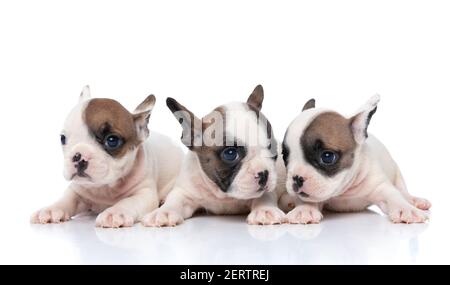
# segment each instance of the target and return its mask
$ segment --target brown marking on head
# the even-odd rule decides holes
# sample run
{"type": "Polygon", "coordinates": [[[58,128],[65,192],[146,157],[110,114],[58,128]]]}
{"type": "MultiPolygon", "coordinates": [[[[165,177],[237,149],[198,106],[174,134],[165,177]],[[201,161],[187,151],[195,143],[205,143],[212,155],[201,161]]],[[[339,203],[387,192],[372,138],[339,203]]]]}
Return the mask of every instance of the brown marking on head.
{"type": "Polygon", "coordinates": [[[357,146],[351,127],[351,119],[348,119],[335,112],[325,112],[316,117],[305,130],[301,137],[300,142],[305,158],[308,162],[324,174],[328,176],[333,176],[342,170],[352,166],[354,158],[354,152],[357,146]],[[325,151],[332,151],[338,155],[337,162],[332,165],[325,165],[320,162],[321,154],[325,151]]]}
{"type": "Polygon", "coordinates": [[[103,99],[97,98],[89,101],[84,112],[84,120],[90,133],[105,150],[112,156],[116,158],[122,158],[129,150],[134,148],[139,145],[141,141],[138,136],[133,115],[118,102],[111,99],[103,99]],[[107,150],[105,147],[105,139],[111,135],[115,135],[123,140],[123,144],[118,148],[114,150],[107,150]]]}
{"type": "Polygon", "coordinates": [[[200,119],[196,116],[188,109],[172,98],[168,98],[166,102],[169,109],[173,112],[183,129],[182,141],[188,148],[196,154],[199,160],[201,168],[211,181],[215,183],[223,192],[227,192],[239,170],[241,166],[241,160],[246,156],[246,148],[237,142],[233,142],[227,141],[226,128],[226,112],[224,107],[219,107],[215,109],[211,113],[200,119]],[[222,152],[229,146],[235,146],[241,159],[232,163],[227,162],[222,159],[222,152]],[[219,139],[212,141],[218,144],[206,145],[203,136],[210,126],[212,130],[220,133],[214,135],[220,135],[219,139]],[[221,118],[221,122],[215,122],[214,119],[218,112],[221,118]]]}
{"type": "Polygon", "coordinates": [[[215,133],[219,145],[208,146],[204,144],[201,146],[196,146],[191,149],[193,151],[197,154],[201,166],[204,172],[223,192],[227,192],[233,181],[240,169],[242,164],[241,161],[246,155],[246,148],[239,142],[227,140],[226,127],[226,112],[224,107],[222,106],[216,108],[209,114],[202,118],[202,133],[205,134],[205,132],[210,126],[216,132],[222,132],[220,133],[215,133]],[[236,147],[240,159],[234,163],[230,163],[223,160],[221,156],[223,151],[229,146],[236,147]],[[221,118],[221,122],[215,122],[214,119],[218,112],[221,118]]]}

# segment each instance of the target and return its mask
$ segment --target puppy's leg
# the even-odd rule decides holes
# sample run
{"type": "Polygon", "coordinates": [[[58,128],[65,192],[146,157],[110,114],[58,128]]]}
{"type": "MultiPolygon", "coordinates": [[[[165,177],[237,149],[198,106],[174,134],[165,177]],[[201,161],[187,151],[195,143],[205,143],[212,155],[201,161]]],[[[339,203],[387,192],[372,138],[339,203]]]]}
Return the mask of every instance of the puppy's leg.
{"type": "Polygon", "coordinates": [[[287,214],[286,218],[288,223],[293,224],[318,224],[323,218],[321,211],[323,205],[318,203],[308,203],[302,202],[298,197],[295,202],[296,207],[287,214]]]}
{"type": "Polygon", "coordinates": [[[153,186],[144,188],[136,194],[120,201],[113,206],[107,209],[98,215],[96,222],[96,227],[112,228],[127,227],[131,227],[143,217],[145,213],[157,208],[159,203],[156,185],[152,184],[153,186]]]}
{"type": "Polygon", "coordinates": [[[423,223],[429,218],[427,213],[417,208],[410,204],[399,190],[393,185],[389,182],[385,182],[378,186],[375,191],[370,197],[373,203],[379,206],[382,211],[395,223],[423,223]]]}
{"type": "Polygon", "coordinates": [[[431,203],[427,200],[423,198],[413,196],[408,193],[405,181],[400,171],[398,169],[394,184],[399,190],[408,202],[415,206],[416,207],[422,210],[427,210],[431,208],[431,203]]]}
{"type": "Polygon", "coordinates": [[[184,194],[184,190],[182,188],[176,187],[169,193],[163,205],[159,208],[145,215],[141,221],[144,226],[150,227],[154,227],[175,226],[182,223],[185,219],[190,218],[198,207],[193,201],[184,194]]]}
{"type": "Polygon", "coordinates": [[[72,189],[68,188],[61,199],[55,203],[48,207],[42,209],[34,213],[31,217],[30,222],[36,224],[57,223],[66,222],[72,217],[80,213],[88,210],[87,205],[80,200],[79,197],[72,189]]]}
{"type": "Polygon", "coordinates": [[[247,218],[248,224],[255,225],[267,225],[280,224],[284,222],[285,215],[283,211],[279,209],[277,205],[278,199],[277,194],[273,192],[266,192],[260,198],[256,199],[252,202],[251,208],[251,212],[247,218]]]}

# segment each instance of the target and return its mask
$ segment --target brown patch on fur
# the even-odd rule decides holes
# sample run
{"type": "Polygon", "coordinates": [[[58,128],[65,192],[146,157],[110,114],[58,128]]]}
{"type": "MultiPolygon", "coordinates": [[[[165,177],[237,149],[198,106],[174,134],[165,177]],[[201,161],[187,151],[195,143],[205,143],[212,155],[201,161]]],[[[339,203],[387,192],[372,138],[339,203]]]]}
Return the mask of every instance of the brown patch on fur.
{"type": "Polygon", "coordinates": [[[224,107],[218,107],[210,114],[202,118],[202,133],[205,133],[205,130],[213,125],[216,131],[222,131],[221,135],[223,140],[219,142],[221,145],[206,146],[203,143],[202,146],[194,146],[191,150],[195,152],[199,158],[200,164],[204,172],[223,192],[227,192],[241,166],[241,162],[233,163],[228,163],[222,160],[221,155],[223,150],[228,146],[237,146],[239,157],[244,158],[246,154],[245,147],[236,145],[235,142],[226,141],[226,112],[224,107]],[[218,122],[214,122],[213,118],[216,117],[212,114],[219,112],[222,119],[222,126],[214,125],[218,122]]]}
{"type": "Polygon", "coordinates": [[[104,147],[104,141],[108,135],[113,134],[119,136],[124,142],[122,146],[111,152],[106,151],[114,157],[119,158],[123,157],[128,151],[140,144],[137,134],[133,115],[118,102],[111,99],[101,99],[98,98],[90,100],[84,112],[84,119],[89,131],[95,138],[102,147],[104,147]]]}
{"type": "Polygon", "coordinates": [[[351,120],[348,119],[335,112],[326,112],[317,116],[306,129],[303,134],[300,141],[306,160],[315,167],[328,176],[332,176],[344,169],[349,167],[353,164],[354,156],[354,151],[357,146],[351,128],[351,120]],[[329,166],[320,165],[319,161],[321,153],[326,150],[330,150],[336,152],[339,156],[338,161],[335,165],[329,166]]]}

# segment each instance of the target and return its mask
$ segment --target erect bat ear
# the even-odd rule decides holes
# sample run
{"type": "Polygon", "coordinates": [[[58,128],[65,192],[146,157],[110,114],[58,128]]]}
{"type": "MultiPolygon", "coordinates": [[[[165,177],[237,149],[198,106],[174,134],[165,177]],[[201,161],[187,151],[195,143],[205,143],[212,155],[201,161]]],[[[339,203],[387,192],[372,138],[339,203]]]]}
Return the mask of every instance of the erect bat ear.
{"type": "Polygon", "coordinates": [[[261,85],[257,85],[254,89],[252,93],[248,98],[247,100],[247,104],[248,104],[255,108],[259,111],[261,110],[263,101],[264,99],[264,93],[263,88],[261,85]]]}
{"type": "Polygon", "coordinates": [[[308,100],[303,107],[302,112],[309,109],[315,108],[315,99],[311,98],[313,99],[308,100]]]}
{"type": "Polygon", "coordinates": [[[90,89],[89,85],[85,85],[87,86],[84,86],[79,97],[79,102],[81,102],[87,100],[91,98],[90,89]]]}
{"type": "Polygon", "coordinates": [[[141,103],[140,103],[133,113],[133,117],[135,124],[137,133],[140,140],[143,141],[149,136],[148,122],[155,104],[156,100],[155,96],[154,95],[150,95],[141,103]]]}
{"type": "Polygon", "coordinates": [[[169,97],[166,101],[168,107],[181,125],[183,129],[183,131],[181,139],[183,143],[190,149],[195,146],[201,146],[202,142],[202,121],[194,115],[191,111],[181,104],[174,99],[169,97]]]}
{"type": "Polygon", "coordinates": [[[377,105],[380,101],[380,97],[377,93],[369,99],[360,109],[350,120],[351,127],[355,140],[358,144],[362,144],[366,139],[368,135],[367,129],[372,117],[375,113],[377,109],[377,105]]]}
{"type": "Polygon", "coordinates": [[[151,112],[154,107],[156,100],[155,96],[154,95],[150,95],[146,97],[146,99],[137,106],[133,113],[135,114],[143,112],[147,112],[151,113],[151,112]]]}

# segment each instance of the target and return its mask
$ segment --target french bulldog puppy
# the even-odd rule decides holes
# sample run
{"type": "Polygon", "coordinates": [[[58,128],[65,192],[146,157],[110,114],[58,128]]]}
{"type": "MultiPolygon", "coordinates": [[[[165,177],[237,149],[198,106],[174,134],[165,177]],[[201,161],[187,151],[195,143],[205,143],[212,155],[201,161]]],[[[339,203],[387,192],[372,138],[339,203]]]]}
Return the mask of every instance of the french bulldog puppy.
{"type": "MultiPolygon", "coordinates": [[[[287,170],[287,192],[297,198],[289,203],[291,210],[286,217],[288,223],[297,224],[319,223],[322,218],[322,208],[338,211],[358,211],[363,210],[372,205],[376,205],[395,223],[424,223],[428,218],[428,213],[424,211],[429,209],[432,205],[426,199],[415,197],[408,193],[405,182],[399,168],[383,144],[372,135],[367,133],[368,124],[376,111],[380,96],[374,95],[353,117],[347,118],[331,110],[316,108],[314,98],[305,104],[302,112],[291,124],[287,130],[283,144],[283,157],[287,170]]],[[[284,204],[281,208],[286,209],[288,197],[283,196],[281,200],[284,204]]]]}
{"type": "Polygon", "coordinates": [[[115,100],[95,98],[91,100],[89,87],[87,85],[81,93],[79,102],[67,117],[61,136],[61,141],[64,157],[64,177],[71,182],[62,198],[52,205],[34,213],[31,218],[31,223],[58,223],[68,221],[71,217],[86,211],[92,211],[99,214],[96,220],[96,226],[109,228],[130,227],[146,213],[157,208],[173,186],[181,165],[183,154],[181,148],[177,146],[168,138],[154,132],[149,135],[147,126],[156,98],[151,94],[131,113],[115,100]]]}
{"type": "Polygon", "coordinates": [[[277,164],[278,150],[277,142],[274,137],[270,123],[261,112],[264,95],[262,86],[258,85],[249,97],[246,103],[231,103],[218,107],[201,119],[195,116],[192,112],[172,98],[167,98],[167,105],[182,126],[183,130],[182,141],[189,150],[186,156],[174,189],[170,192],[164,204],[158,209],[145,216],[141,222],[146,226],[175,226],[189,218],[198,210],[203,209],[210,213],[218,215],[247,214],[251,211],[247,219],[249,224],[278,224],[284,221],[285,214],[277,207],[278,197],[284,189],[284,175],[281,180],[281,185],[277,185],[277,175],[283,175],[284,167],[282,161],[277,164]]]}

